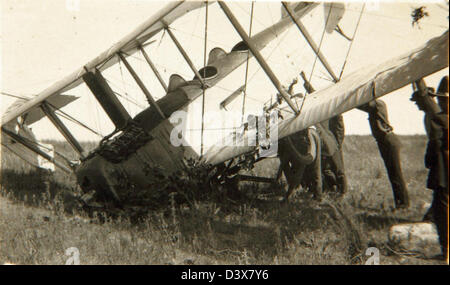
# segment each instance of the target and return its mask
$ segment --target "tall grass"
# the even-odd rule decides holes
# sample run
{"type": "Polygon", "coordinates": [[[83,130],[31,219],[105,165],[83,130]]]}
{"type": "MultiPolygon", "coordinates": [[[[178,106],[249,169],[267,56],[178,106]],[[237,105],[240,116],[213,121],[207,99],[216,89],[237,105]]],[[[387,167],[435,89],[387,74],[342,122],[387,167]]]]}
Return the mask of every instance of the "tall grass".
{"type": "MultiPolygon", "coordinates": [[[[382,254],[380,264],[434,264],[439,262],[394,254],[386,243],[388,226],[398,222],[420,220],[425,211],[424,204],[429,202],[431,193],[423,188],[427,173],[422,165],[426,139],[421,136],[400,137],[403,143],[402,160],[405,176],[408,183],[412,205],[410,211],[392,212],[393,202],[390,185],[373,137],[350,136],[345,139],[344,154],[349,186],[348,194],[338,201],[328,196],[322,204],[312,202],[303,192],[294,193],[289,204],[282,204],[272,196],[260,195],[269,192],[278,194],[285,182],[274,186],[259,186],[249,183],[241,186],[242,196],[233,199],[202,187],[202,171],[187,173],[184,177],[163,186],[159,185],[159,193],[167,193],[157,198],[157,205],[152,204],[151,197],[136,197],[137,206],[119,210],[114,214],[94,209],[85,210],[79,200],[79,190],[73,178],[57,171],[48,183],[29,166],[8,153],[2,153],[2,165],[0,199],[0,263],[33,264],[64,264],[67,258],[64,251],[70,247],[78,247],[81,264],[365,264],[365,250],[372,245],[378,247],[382,254]]],[[[268,159],[258,164],[253,173],[263,176],[275,177],[279,162],[275,159],[268,159]]],[[[63,152],[68,156],[75,155],[65,144],[56,143],[56,149],[63,152]]]]}

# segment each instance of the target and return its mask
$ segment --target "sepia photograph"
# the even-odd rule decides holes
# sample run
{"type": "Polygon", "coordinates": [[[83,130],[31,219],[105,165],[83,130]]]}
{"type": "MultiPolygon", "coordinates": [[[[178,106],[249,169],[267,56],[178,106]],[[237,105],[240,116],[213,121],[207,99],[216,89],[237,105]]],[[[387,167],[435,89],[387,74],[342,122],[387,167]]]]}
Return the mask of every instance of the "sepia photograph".
{"type": "Polygon", "coordinates": [[[257,1],[55,0],[0,0],[0,114],[1,118],[0,211],[0,265],[158,265],[176,265],[172,280],[274,280],[276,269],[283,265],[448,265],[448,150],[449,0],[392,1],[388,0],[318,1],[257,1]],[[193,265],[221,265],[204,270],[193,265]],[[235,267],[231,265],[263,267],[235,267]]]}

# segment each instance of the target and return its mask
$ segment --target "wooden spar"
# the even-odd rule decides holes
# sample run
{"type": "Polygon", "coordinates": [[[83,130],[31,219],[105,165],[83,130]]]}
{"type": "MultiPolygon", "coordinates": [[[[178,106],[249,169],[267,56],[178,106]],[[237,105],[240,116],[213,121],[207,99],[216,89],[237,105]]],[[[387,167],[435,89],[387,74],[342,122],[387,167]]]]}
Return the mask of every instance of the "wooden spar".
{"type": "Polygon", "coordinates": [[[81,158],[84,158],[84,151],[82,147],[79,143],[64,124],[55,113],[53,109],[50,107],[46,101],[43,101],[40,107],[45,114],[69,143],[74,149],[76,151],[77,151],[81,158]]]}
{"type": "Polygon", "coordinates": [[[292,20],[296,25],[310,46],[318,57],[319,59],[330,75],[335,83],[339,81],[338,77],[336,76],[328,62],[324,56],[321,52],[311,36],[304,25],[302,24],[300,20],[294,17],[294,13],[291,8],[286,2],[282,2],[282,4],[286,10],[288,14],[292,20]]]}
{"type": "Polygon", "coordinates": [[[65,172],[70,174],[72,171],[65,166],[56,161],[55,159],[43,151],[38,147],[32,144],[25,138],[6,129],[2,127],[2,129],[1,127],[2,133],[6,134],[12,138],[15,141],[23,145],[35,153],[41,156],[47,160],[53,163],[65,172]]]}
{"type": "Polygon", "coordinates": [[[133,69],[124,56],[119,51],[118,55],[119,57],[125,65],[127,69],[130,73],[145,95],[150,105],[154,107],[158,112],[162,118],[163,119],[167,118],[166,117],[146,87],[137,74],[133,69]]]}
{"type": "Polygon", "coordinates": [[[218,1],[220,6],[242,39],[247,45],[250,50],[255,57],[262,68],[267,75],[270,79],[277,90],[287,103],[292,110],[293,110],[297,115],[298,111],[296,107],[290,99],[289,95],[282,87],[280,82],[266,62],[258,50],[237,20],[231,11],[226,4],[222,1],[218,1]]]}
{"type": "Polygon", "coordinates": [[[156,67],[153,63],[143,47],[141,45],[137,47],[140,49],[140,50],[145,59],[154,73],[161,84],[163,88],[166,92],[168,92],[168,88],[166,84],[162,78],[159,72],[156,67]]]}
{"type": "Polygon", "coordinates": [[[236,90],[230,95],[220,103],[220,108],[222,108],[226,110],[226,106],[229,104],[238,96],[244,91],[245,85],[243,85],[236,90]]]}
{"type": "Polygon", "coordinates": [[[166,28],[165,28],[168,33],[170,37],[185,60],[190,67],[191,69],[202,84],[204,86],[205,86],[203,78],[200,74],[183,48],[180,43],[172,32],[167,25],[166,28]]]}

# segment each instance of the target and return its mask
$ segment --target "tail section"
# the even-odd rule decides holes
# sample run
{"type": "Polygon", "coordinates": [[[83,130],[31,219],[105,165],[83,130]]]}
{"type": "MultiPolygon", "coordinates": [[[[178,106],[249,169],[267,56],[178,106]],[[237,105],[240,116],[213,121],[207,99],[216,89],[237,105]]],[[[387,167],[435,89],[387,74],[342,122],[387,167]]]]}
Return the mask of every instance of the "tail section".
{"type": "MultiPolygon", "coordinates": [[[[342,19],[345,12],[345,4],[340,2],[332,2],[328,3],[323,3],[324,11],[324,23],[326,23],[325,29],[327,33],[331,33],[337,28],[340,21],[342,19]]],[[[297,12],[304,8],[310,4],[310,2],[285,2],[294,12],[297,12]]],[[[281,8],[281,19],[283,19],[290,16],[282,5],[281,8]]]]}
{"type": "Polygon", "coordinates": [[[340,2],[333,2],[329,3],[324,3],[324,20],[326,24],[326,25],[325,29],[327,33],[331,33],[337,28],[340,21],[342,19],[345,12],[345,4],[340,2]]]}
{"type": "MultiPolygon", "coordinates": [[[[310,2],[286,2],[287,5],[295,12],[297,12],[309,5],[312,3],[310,2]]],[[[289,15],[286,10],[282,5],[281,7],[281,19],[283,19],[287,17],[289,17],[289,15]]]]}

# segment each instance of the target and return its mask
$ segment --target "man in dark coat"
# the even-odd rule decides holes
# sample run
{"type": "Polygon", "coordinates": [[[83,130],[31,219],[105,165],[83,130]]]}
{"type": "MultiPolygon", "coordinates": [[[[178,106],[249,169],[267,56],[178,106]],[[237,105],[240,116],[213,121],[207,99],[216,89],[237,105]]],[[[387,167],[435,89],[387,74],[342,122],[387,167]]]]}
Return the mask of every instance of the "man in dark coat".
{"type": "MultiPolygon", "coordinates": [[[[344,135],[344,128],[342,116],[339,115],[329,120],[319,123],[314,126],[302,131],[298,132],[279,141],[278,147],[280,162],[280,168],[285,174],[288,184],[288,190],[284,199],[287,200],[294,189],[300,186],[311,191],[315,200],[321,200],[323,190],[330,190],[337,194],[342,195],[346,192],[347,184],[344,168],[342,152],[342,143],[344,135]]],[[[314,89],[309,83],[302,72],[301,74],[304,79],[304,86],[308,93],[313,93],[314,89]]],[[[292,95],[294,85],[299,82],[294,78],[288,89],[288,93],[292,95]]]]}
{"type": "Polygon", "coordinates": [[[428,138],[428,140],[425,157],[425,165],[429,170],[427,182],[427,188],[433,190],[433,197],[431,206],[429,211],[432,215],[433,221],[436,225],[443,254],[448,260],[448,201],[449,197],[448,182],[448,85],[448,75],[441,80],[437,94],[430,88],[426,88],[424,82],[422,81],[416,83],[418,90],[413,93],[411,100],[415,102],[420,110],[425,111],[425,116],[424,120],[428,138]],[[437,95],[440,104],[438,106],[433,97],[437,95]]]}
{"type": "Polygon", "coordinates": [[[287,201],[294,189],[301,186],[306,189],[308,189],[313,193],[313,198],[320,201],[322,197],[322,176],[321,157],[322,143],[316,129],[312,127],[301,131],[285,138],[279,141],[278,149],[278,153],[280,161],[280,169],[284,172],[288,185],[288,189],[283,201],[287,201]]]}
{"type": "MultiPolygon", "coordinates": [[[[317,130],[322,142],[322,150],[321,155],[322,163],[323,185],[324,189],[328,190],[336,194],[341,196],[347,192],[347,181],[345,171],[342,146],[345,134],[345,127],[342,115],[337,115],[329,120],[323,121],[316,125],[317,130]]],[[[300,74],[304,81],[303,86],[308,93],[312,93],[316,91],[306,78],[303,70],[300,74]]]]}
{"type": "Polygon", "coordinates": [[[322,157],[323,165],[322,170],[324,178],[324,188],[340,196],[346,193],[347,189],[347,181],[345,171],[342,146],[345,134],[345,129],[342,115],[337,115],[329,120],[317,124],[323,128],[318,128],[318,129],[325,146],[323,149],[322,157]]]}
{"type": "MultiPolygon", "coordinates": [[[[319,135],[319,130],[315,127],[310,127],[280,140],[278,146],[278,153],[280,161],[280,170],[282,170],[288,183],[288,189],[283,201],[287,201],[294,189],[301,186],[311,191],[314,199],[321,200],[322,196],[322,172],[321,159],[323,146],[321,137],[319,135]]],[[[291,83],[288,89],[288,93],[293,96],[293,86],[299,82],[295,78],[291,83]]],[[[278,104],[282,103],[280,95],[278,104]]]]}
{"type": "Polygon", "coordinates": [[[407,187],[402,173],[400,155],[401,142],[395,134],[392,127],[389,122],[386,104],[381,100],[374,100],[358,108],[368,113],[371,130],[372,134],[376,141],[381,155],[385,165],[392,188],[394,197],[394,201],[396,209],[409,207],[409,200],[407,187]]]}

